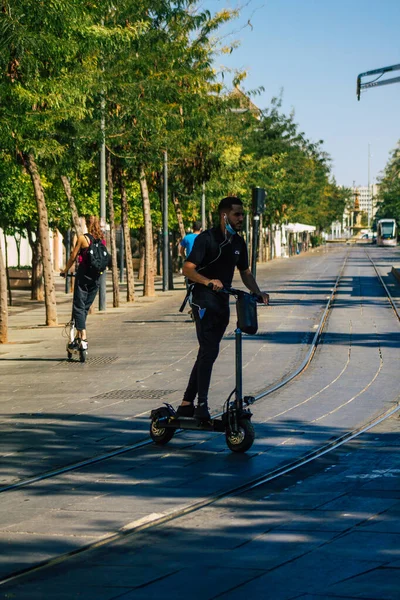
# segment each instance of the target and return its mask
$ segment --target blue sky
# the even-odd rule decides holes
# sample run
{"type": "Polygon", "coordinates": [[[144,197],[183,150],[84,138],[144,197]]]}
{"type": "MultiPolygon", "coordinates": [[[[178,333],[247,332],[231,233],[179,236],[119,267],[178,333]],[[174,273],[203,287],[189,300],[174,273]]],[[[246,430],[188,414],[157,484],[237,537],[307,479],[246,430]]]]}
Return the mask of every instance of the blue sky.
{"type": "MultiPolygon", "coordinates": [[[[323,138],[325,149],[333,159],[332,172],[339,185],[368,185],[368,144],[370,144],[370,182],[374,183],[379,174],[384,168],[390,153],[400,138],[400,83],[370,89],[362,94],[360,102],[356,98],[356,78],[359,73],[382,67],[400,63],[400,0],[253,0],[243,1],[241,17],[224,28],[225,42],[240,40],[240,47],[231,54],[218,57],[216,62],[232,68],[245,69],[249,74],[242,87],[248,90],[263,86],[266,90],[253,101],[261,108],[268,107],[271,98],[283,92],[282,110],[287,113],[294,109],[296,122],[308,138],[315,141],[323,138]],[[244,27],[249,19],[253,27],[244,27]]],[[[214,12],[227,7],[233,8],[240,5],[233,0],[204,0],[200,5],[214,12]]],[[[400,76],[400,71],[396,71],[390,76],[400,76]]]]}

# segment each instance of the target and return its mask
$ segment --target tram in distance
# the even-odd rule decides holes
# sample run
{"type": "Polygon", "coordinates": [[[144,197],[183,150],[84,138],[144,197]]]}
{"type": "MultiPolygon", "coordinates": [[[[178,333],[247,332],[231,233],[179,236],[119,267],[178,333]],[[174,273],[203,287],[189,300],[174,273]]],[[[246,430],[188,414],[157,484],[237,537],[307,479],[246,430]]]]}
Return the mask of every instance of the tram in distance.
{"type": "Polygon", "coordinates": [[[377,246],[397,246],[397,227],[395,219],[380,219],[377,224],[377,246]]]}

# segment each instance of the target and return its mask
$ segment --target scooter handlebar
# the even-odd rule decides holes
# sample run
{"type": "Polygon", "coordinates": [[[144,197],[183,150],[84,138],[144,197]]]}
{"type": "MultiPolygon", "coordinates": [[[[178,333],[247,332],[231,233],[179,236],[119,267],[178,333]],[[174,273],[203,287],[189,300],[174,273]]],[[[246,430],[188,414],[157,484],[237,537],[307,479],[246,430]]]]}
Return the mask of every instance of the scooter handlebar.
{"type": "MultiPolygon", "coordinates": [[[[254,297],[258,303],[263,304],[264,304],[264,301],[262,296],[258,294],[246,292],[247,291],[237,289],[235,288],[223,288],[221,291],[230,295],[237,296],[246,294],[250,295],[254,297]]],[[[210,282],[207,286],[208,288],[213,289],[213,284],[210,282]]]]}
{"type": "Polygon", "coordinates": [[[228,288],[230,289],[224,289],[223,291],[231,295],[236,296],[244,295],[246,294],[251,296],[255,298],[258,303],[263,304],[264,302],[263,298],[261,295],[250,292],[250,293],[243,290],[241,290],[233,288],[228,288]]]}

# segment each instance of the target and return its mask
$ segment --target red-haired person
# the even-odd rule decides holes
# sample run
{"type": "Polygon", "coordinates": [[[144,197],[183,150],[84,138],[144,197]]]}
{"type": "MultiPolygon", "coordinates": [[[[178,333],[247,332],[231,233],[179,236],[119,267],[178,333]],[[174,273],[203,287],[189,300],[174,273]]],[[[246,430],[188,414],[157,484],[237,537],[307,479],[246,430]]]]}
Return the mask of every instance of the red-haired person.
{"type": "Polygon", "coordinates": [[[79,348],[86,351],[88,347],[86,328],[86,320],[88,312],[97,294],[99,287],[99,276],[94,276],[88,266],[87,251],[94,240],[101,240],[105,246],[105,241],[98,217],[90,216],[86,218],[87,233],[83,235],[79,235],[76,243],[72,251],[65,268],[60,274],[65,277],[77,259],[78,261],[78,267],[76,273],[73,301],[72,319],[74,320],[77,331],[76,339],[69,344],[69,349],[79,348]]]}

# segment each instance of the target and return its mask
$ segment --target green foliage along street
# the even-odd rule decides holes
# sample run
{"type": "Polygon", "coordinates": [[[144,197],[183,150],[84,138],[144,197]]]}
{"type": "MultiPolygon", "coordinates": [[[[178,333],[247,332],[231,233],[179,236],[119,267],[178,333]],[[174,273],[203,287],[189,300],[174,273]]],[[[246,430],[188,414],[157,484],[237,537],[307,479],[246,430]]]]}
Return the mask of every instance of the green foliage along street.
{"type": "Polygon", "coordinates": [[[398,142],[397,146],[393,151],[390,156],[384,172],[380,180],[378,203],[378,210],[376,215],[376,219],[387,218],[394,218],[398,224],[400,221],[400,142],[398,142]]]}
{"type": "MultiPolygon", "coordinates": [[[[3,0],[0,16],[0,226],[6,234],[28,236],[31,245],[35,270],[43,273],[47,325],[58,324],[53,275],[50,258],[49,230],[57,228],[63,235],[74,224],[65,187],[67,181],[79,214],[99,214],[99,152],[104,134],[115,224],[125,223],[126,231],[133,230],[143,239],[144,295],[154,295],[154,238],[161,225],[162,168],[164,151],[168,151],[170,186],[170,228],[181,234],[200,213],[200,198],[205,184],[208,217],[212,213],[221,197],[238,194],[249,208],[251,187],[265,187],[267,196],[264,226],[299,221],[315,226],[318,234],[342,215],[349,192],[337,186],[330,172],[330,157],[324,152],[322,140],[312,141],[298,128],[293,114],[282,114],[280,99],[272,99],[269,107],[257,107],[257,92],[244,94],[238,85],[245,80],[245,73],[220,73],[215,66],[218,54],[231,51],[219,38],[220,28],[236,18],[237,12],[225,8],[212,15],[194,1],[101,0],[97,2],[69,0],[3,0]]],[[[132,266],[127,260],[128,282],[133,286],[132,266]]],[[[134,301],[133,289],[128,290],[128,301],[134,301]]],[[[125,239],[127,256],[131,254],[129,240],[125,239]]]]}

